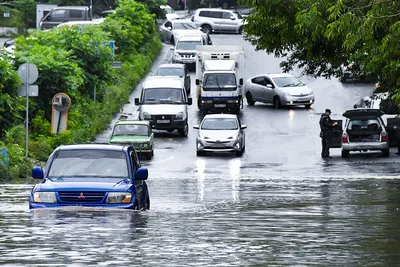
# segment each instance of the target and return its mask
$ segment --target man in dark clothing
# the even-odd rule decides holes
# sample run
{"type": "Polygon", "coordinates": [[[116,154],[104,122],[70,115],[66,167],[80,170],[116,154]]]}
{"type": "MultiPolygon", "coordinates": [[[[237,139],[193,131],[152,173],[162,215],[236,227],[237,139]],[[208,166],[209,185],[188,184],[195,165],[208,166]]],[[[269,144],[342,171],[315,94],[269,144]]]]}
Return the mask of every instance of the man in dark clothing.
{"type": "Polygon", "coordinates": [[[400,125],[396,125],[395,127],[394,125],[394,132],[396,140],[397,146],[397,150],[398,148],[397,154],[400,155],[400,125]]]}
{"type": "Polygon", "coordinates": [[[320,136],[322,139],[322,152],[321,154],[322,158],[331,158],[329,154],[329,149],[331,144],[332,132],[333,127],[337,125],[337,122],[332,122],[331,118],[330,117],[331,111],[330,109],[326,109],[324,114],[322,114],[319,122],[321,130],[320,136]]]}

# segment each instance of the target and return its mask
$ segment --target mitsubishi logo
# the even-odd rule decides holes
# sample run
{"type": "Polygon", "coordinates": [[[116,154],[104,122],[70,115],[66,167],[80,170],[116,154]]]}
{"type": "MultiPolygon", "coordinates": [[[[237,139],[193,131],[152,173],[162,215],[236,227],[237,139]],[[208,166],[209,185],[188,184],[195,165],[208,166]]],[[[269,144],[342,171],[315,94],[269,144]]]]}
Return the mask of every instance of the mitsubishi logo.
{"type": "Polygon", "coordinates": [[[78,199],[85,199],[85,197],[82,192],[81,192],[79,196],[78,195],[78,199]]]}
{"type": "Polygon", "coordinates": [[[165,116],[162,116],[162,119],[165,119],[165,116]]]}

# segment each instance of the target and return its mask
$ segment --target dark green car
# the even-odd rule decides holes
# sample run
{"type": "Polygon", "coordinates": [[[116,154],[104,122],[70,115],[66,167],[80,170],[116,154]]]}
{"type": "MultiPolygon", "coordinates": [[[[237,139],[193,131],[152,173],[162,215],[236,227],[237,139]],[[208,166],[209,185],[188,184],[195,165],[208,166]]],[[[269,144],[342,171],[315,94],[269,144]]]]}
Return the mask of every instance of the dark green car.
{"type": "Polygon", "coordinates": [[[154,135],[149,121],[123,120],[116,122],[114,127],[113,132],[110,139],[110,143],[115,144],[132,144],[139,155],[142,154],[144,155],[146,159],[151,159],[154,154],[154,135]]]}

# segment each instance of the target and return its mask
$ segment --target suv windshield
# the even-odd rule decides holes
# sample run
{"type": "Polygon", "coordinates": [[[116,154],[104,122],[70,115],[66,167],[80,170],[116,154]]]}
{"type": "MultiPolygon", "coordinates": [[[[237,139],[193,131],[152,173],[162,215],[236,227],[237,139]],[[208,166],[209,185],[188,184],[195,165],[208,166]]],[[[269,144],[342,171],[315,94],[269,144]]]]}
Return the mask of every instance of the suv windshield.
{"type": "Polygon", "coordinates": [[[294,77],[290,76],[286,76],[288,77],[277,77],[273,78],[273,80],[278,87],[293,87],[304,86],[304,84],[300,81],[294,77]]]}
{"type": "Polygon", "coordinates": [[[128,178],[128,170],[127,159],[125,153],[121,151],[97,150],[84,149],[80,150],[58,151],[50,167],[48,178],[76,178],[83,177],[122,178],[128,178]]]}
{"type": "Polygon", "coordinates": [[[120,124],[122,125],[117,125],[114,127],[113,136],[122,135],[131,135],[148,136],[149,134],[149,129],[147,125],[129,124],[120,124]]]}
{"type": "Polygon", "coordinates": [[[196,29],[200,28],[196,25],[197,24],[187,22],[183,23],[183,22],[180,23],[176,22],[174,23],[175,29],[191,30],[196,29]]]}
{"type": "Polygon", "coordinates": [[[238,128],[238,124],[236,119],[232,118],[206,118],[203,123],[201,129],[204,130],[237,130],[238,128]]]}
{"type": "Polygon", "coordinates": [[[202,45],[201,41],[200,40],[198,41],[178,41],[177,46],[176,44],[176,49],[179,50],[196,50],[196,46],[198,45],[202,45]]]}
{"type": "Polygon", "coordinates": [[[206,91],[235,91],[237,86],[236,85],[236,77],[234,73],[208,73],[210,74],[205,74],[204,79],[203,90],[206,91]]]}
{"type": "Polygon", "coordinates": [[[159,68],[157,74],[159,76],[176,76],[183,77],[184,75],[184,70],[181,68],[159,68]]]}
{"type": "Polygon", "coordinates": [[[183,90],[180,88],[148,88],[150,89],[145,89],[143,99],[143,103],[146,104],[182,104],[184,103],[183,94],[183,90]]]}

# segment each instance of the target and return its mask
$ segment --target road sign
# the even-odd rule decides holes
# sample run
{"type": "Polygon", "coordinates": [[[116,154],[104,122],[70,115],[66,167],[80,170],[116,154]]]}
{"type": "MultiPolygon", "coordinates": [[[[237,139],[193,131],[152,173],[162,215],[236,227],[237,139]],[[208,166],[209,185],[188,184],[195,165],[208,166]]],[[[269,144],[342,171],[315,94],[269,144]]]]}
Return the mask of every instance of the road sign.
{"type": "MultiPolygon", "coordinates": [[[[38,92],[39,90],[38,85],[28,85],[28,96],[33,97],[34,97],[38,96],[38,92]]],[[[27,92],[26,85],[23,85],[18,87],[18,96],[26,96],[26,90],[27,92]]]]}
{"type": "Polygon", "coordinates": [[[117,62],[112,62],[111,64],[111,68],[122,68],[122,62],[120,61],[115,61],[117,62]]]}
{"type": "Polygon", "coordinates": [[[114,41],[111,41],[107,42],[103,42],[103,44],[108,46],[112,49],[112,53],[114,56],[115,48],[115,42],[114,41]]]}
{"type": "Polygon", "coordinates": [[[10,13],[6,12],[5,11],[3,15],[5,18],[9,18],[10,17],[10,13]]]}
{"type": "Polygon", "coordinates": [[[26,84],[33,84],[38,78],[38,71],[37,67],[33,64],[29,63],[25,63],[21,65],[20,65],[18,69],[18,75],[23,83],[26,84]]]}

